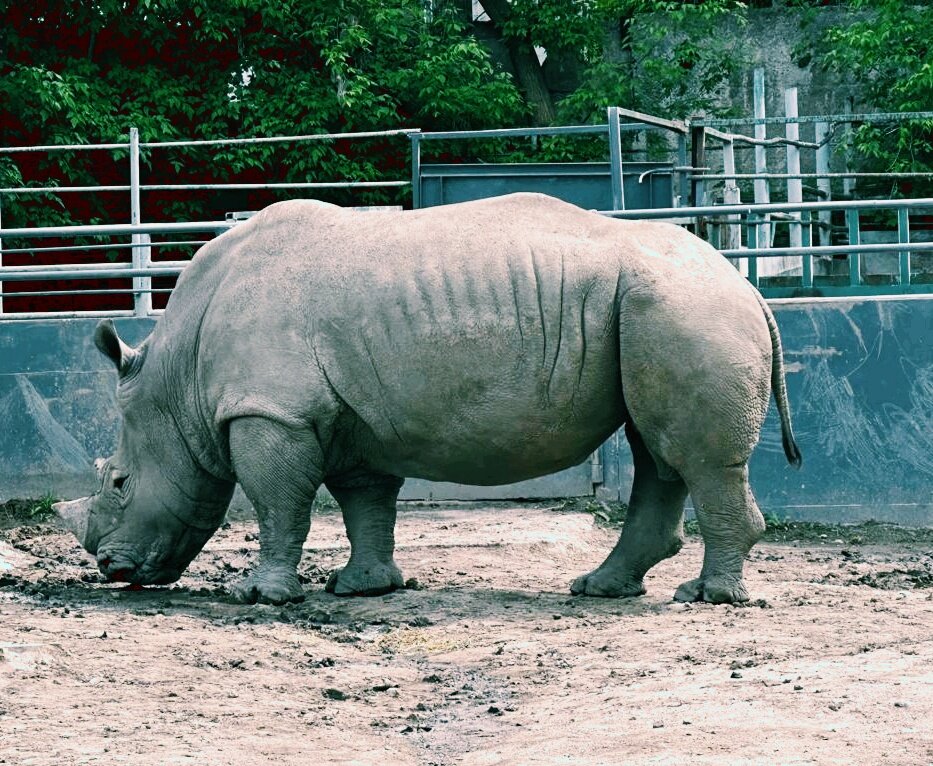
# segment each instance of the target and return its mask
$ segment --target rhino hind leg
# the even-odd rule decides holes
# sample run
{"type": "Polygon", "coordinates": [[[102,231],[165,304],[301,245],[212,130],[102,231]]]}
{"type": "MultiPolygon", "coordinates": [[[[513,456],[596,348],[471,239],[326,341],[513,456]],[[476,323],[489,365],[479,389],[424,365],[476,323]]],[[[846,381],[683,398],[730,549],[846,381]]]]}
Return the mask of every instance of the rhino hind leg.
{"type": "Polygon", "coordinates": [[[277,604],[304,600],[304,594],[297,576],[297,569],[310,525],[311,506],[321,481],[321,450],[313,434],[259,417],[247,417],[234,420],[230,426],[230,445],[231,457],[237,478],[256,511],[259,524],[260,549],[258,565],[241,581],[232,587],[231,594],[235,600],[246,603],[268,603],[277,604]]]}
{"type": "Polygon", "coordinates": [[[573,594],[609,597],[630,597],[644,594],[643,577],[648,570],[660,561],[677,553],[684,543],[683,512],[687,491],[686,485],[675,471],[651,454],[634,425],[629,422],[626,426],[626,433],[632,452],[635,473],[627,515],[618,543],[605,561],[595,570],[576,579],[571,586],[573,594]]]}
{"type": "Polygon", "coordinates": [[[677,590],[674,597],[678,601],[704,601],[712,603],[738,603],[747,601],[749,597],[743,578],[744,558],[764,532],[765,523],[749,487],[747,464],[724,467],[716,471],[704,466],[700,477],[688,480],[704,544],[704,558],[700,577],[683,583],[677,590]]]}
{"type": "Polygon", "coordinates": [[[396,519],[396,500],[404,479],[387,475],[367,474],[355,477],[352,482],[327,483],[328,488],[334,496],[341,508],[351,548],[350,560],[343,568],[332,573],[325,587],[327,591],[340,596],[371,596],[384,594],[404,586],[404,578],[394,559],[394,531],[396,519]]]}

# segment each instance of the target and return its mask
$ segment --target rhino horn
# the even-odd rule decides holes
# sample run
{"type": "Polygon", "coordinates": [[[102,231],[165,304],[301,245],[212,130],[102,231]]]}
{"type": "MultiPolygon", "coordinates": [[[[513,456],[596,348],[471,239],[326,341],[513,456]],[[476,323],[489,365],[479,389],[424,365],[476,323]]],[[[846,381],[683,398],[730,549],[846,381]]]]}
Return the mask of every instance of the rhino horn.
{"type": "Polygon", "coordinates": [[[82,546],[86,547],[86,542],[90,512],[90,498],[86,497],[75,500],[59,502],[52,505],[53,509],[65,527],[74,534],[82,546]]]}

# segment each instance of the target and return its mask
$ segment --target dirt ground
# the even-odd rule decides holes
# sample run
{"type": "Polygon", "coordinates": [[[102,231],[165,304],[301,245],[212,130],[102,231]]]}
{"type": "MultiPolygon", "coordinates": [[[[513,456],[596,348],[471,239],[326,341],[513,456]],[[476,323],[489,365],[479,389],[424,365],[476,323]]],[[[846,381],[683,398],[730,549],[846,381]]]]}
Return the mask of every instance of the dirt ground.
{"type": "Polygon", "coordinates": [[[177,585],[136,591],[102,583],[88,557],[67,534],[48,523],[9,525],[0,531],[0,764],[119,764],[467,764],[479,766],[639,764],[932,764],[933,752],[933,532],[874,526],[831,528],[781,527],[752,551],[746,571],[753,602],[744,607],[677,604],[670,599],[678,583],[698,573],[703,547],[695,534],[678,556],[659,565],[647,577],[648,596],[628,601],[570,597],[570,579],[602,561],[618,532],[579,506],[535,507],[407,506],[400,512],[398,560],[413,587],[382,598],[342,599],[322,593],[322,580],[348,555],[340,518],[333,510],[316,515],[302,562],[307,601],[284,607],[233,605],[223,589],[256,559],[258,544],[254,521],[225,524],[177,585]]]}

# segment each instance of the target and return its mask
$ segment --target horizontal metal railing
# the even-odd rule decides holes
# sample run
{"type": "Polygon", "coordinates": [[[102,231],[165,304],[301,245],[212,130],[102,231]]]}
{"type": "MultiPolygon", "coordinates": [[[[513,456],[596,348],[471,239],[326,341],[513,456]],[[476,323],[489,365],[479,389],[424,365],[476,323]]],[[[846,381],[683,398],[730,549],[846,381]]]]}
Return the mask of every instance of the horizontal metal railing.
{"type": "MultiPolygon", "coordinates": [[[[747,277],[768,297],[790,297],[800,295],[824,295],[829,296],[878,294],[933,293],[933,274],[921,273],[913,268],[913,257],[933,252],[933,242],[911,241],[911,215],[925,214],[933,218],[933,198],[853,201],[757,205],[725,205],[630,211],[620,210],[599,211],[604,215],[620,219],[661,220],[696,226],[701,223],[740,227],[742,246],[720,250],[727,258],[742,259],[747,265],[747,277]],[[898,226],[890,234],[898,240],[890,243],[867,243],[862,240],[862,216],[875,211],[893,211],[898,226]],[[757,237],[764,223],[802,227],[804,247],[769,247],[757,237]],[[846,243],[814,244],[813,229],[824,224],[816,216],[834,212],[845,219],[846,243]],[[895,267],[889,272],[887,284],[867,284],[862,259],[864,255],[890,254],[895,267]],[[779,285],[761,275],[760,261],[794,256],[800,260],[799,274],[792,277],[783,276],[779,285]],[[843,274],[835,274],[832,284],[820,284],[820,274],[815,274],[814,260],[829,257],[847,261],[843,274]]],[[[0,305],[0,317],[7,319],[27,319],[40,317],[154,315],[160,313],[145,301],[153,295],[170,293],[171,287],[152,287],[153,278],[179,276],[189,262],[185,260],[142,261],[135,259],[131,262],[72,263],[48,265],[0,266],[0,285],[27,282],[67,282],[71,284],[22,291],[10,290],[4,295],[8,300],[30,296],[105,295],[133,294],[134,310],[93,311],[11,312],[0,305]],[[88,280],[133,279],[132,285],[114,287],[82,286],[88,280]]],[[[17,247],[3,252],[60,251],[67,253],[82,249],[124,248],[133,251],[161,247],[201,245],[206,240],[189,238],[193,232],[213,236],[237,225],[235,221],[206,221],[181,223],[0,229],[0,241],[96,238],[109,240],[80,245],[17,247]],[[182,236],[180,240],[151,241],[153,236],[182,236]],[[113,238],[130,238],[129,242],[113,242],[113,238]]]]}
{"type": "Polygon", "coordinates": [[[154,287],[151,280],[162,277],[177,277],[187,265],[188,259],[151,260],[152,249],[176,249],[189,252],[235,225],[233,221],[205,221],[201,222],[65,226],[0,229],[0,242],[25,240],[29,245],[0,249],[0,319],[59,318],[93,316],[147,316],[160,314],[160,310],[152,308],[152,296],[171,293],[171,286],[154,287]],[[133,309],[89,310],[11,310],[8,304],[28,298],[63,298],[70,296],[118,297],[132,295],[133,309]],[[131,253],[131,262],[76,262],[41,265],[4,265],[2,256],[13,255],[62,253],[64,257],[75,258],[82,252],[110,258],[115,251],[131,253]],[[127,285],[83,286],[82,282],[127,279],[127,285]],[[95,240],[84,244],[32,244],[55,239],[69,242],[81,238],[95,240]],[[15,283],[50,283],[56,284],[28,289],[12,288],[15,283]],[[152,241],[153,236],[182,238],[152,241]],[[192,239],[191,234],[199,234],[204,238],[192,239]]]}
{"type": "Polygon", "coordinates": [[[725,257],[743,259],[749,280],[768,297],[831,296],[933,293],[933,259],[928,259],[924,269],[916,269],[914,256],[933,252],[933,241],[915,241],[912,236],[911,214],[931,217],[931,222],[923,222],[925,230],[933,230],[933,198],[891,200],[855,200],[800,203],[742,204],[632,211],[612,210],[599,212],[615,218],[664,220],[700,227],[707,223],[717,228],[710,238],[716,246],[716,235],[727,228],[734,229],[731,241],[743,243],[737,247],[719,247],[725,257]],[[892,211],[896,218],[892,228],[874,230],[884,231],[896,241],[881,243],[864,243],[864,214],[892,211]],[[759,259],[799,258],[799,282],[793,285],[798,275],[785,275],[777,285],[774,278],[763,280],[759,267],[759,259]],[[797,228],[802,245],[773,247],[762,234],[777,225],[797,228]],[[817,275],[814,268],[816,259],[846,259],[846,267],[843,273],[817,275]],[[890,256],[889,270],[875,273],[866,270],[862,255],[890,256]],[[840,228],[844,230],[843,243],[839,244],[829,241],[840,228]],[[831,213],[837,213],[844,218],[844,225],[832,226],[831,213]],[[815,244],[814,231],[821,231],[827,244],[815,244]]]}

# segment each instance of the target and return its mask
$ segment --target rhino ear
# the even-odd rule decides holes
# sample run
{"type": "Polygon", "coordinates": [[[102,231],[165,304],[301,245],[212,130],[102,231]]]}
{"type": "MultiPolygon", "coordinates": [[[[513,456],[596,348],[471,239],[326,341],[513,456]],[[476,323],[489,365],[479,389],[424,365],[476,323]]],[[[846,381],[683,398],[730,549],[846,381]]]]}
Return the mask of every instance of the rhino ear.
{"type": "Polygon", "coordinates": [[[112,320],[106,318],[97,325],[94,335],[94,341],[97,348],[114,363],[117,368],[119,376],[123,378],[136,368],[140,360],[140,353],[123,342],[119,337],[112,320]]]}

